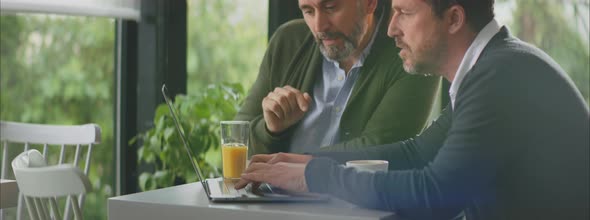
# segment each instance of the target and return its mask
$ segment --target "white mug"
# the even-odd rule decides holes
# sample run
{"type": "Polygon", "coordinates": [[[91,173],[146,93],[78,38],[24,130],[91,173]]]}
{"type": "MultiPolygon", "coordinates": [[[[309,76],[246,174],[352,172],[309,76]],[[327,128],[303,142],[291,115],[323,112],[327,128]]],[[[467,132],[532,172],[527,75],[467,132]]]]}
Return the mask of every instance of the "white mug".
{"type": "Polygon", "coordinates": [[[388,169],[388,161],[384,160],[355,160],[351,161],[347,161],[346,163],[346,167],[352,167],[358,170],[359,171],[365,171],[370,172],[385,171],[385,173],[388,169]]]}

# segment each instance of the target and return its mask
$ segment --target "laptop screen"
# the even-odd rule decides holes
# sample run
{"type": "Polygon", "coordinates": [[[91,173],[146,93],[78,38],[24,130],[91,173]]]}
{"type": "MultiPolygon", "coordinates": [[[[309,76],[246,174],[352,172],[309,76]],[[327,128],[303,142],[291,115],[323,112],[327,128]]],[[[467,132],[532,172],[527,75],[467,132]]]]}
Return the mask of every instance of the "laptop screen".
{"type": "Polygon", "coordinates": [[[197,174],[197,177],[205,189],[208,196],[210,195],[210,191],[207,185],[200,169],[192,151],[189,146],[190,146],[188,140],[184,134],[182,127],[176,113],[175,108],[172,103],[168,96],[168,92],[165,84],[163,84],[162,89],[162,93],[167,104],[170,110],[170,113],[173,119],[174,123],[188,155],[191,163],[194,169],[197,174]]]}

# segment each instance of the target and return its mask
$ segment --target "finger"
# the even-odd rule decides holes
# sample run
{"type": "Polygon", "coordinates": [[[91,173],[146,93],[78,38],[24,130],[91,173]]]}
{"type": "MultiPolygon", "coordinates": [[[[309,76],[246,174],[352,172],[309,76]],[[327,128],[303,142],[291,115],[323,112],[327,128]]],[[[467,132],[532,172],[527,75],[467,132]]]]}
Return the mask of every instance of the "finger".
{"type": "Polygon", "coordinates": [[[292,102],[296,103],[296,101],[294,101],[290,100],[292,95],[290,91],[280,87],[276,87],[274,91],[272,92],[278,97],[282,106],[283,104],[286,110],[286,114],[290,114],[293,110],[295,110],[296,105],[293,105],[292,102]]]}
{"type": "Polygon", "coordinates": [[[305,99],[308,103],[311,103],[312,99],[312,98],[307,92],[303,94],[303,95],[305,99]]]}
{"type": "Polygon", "coordinates": [[[280,152],[282,153],[279,153],[273,154],[273,156],[269,158],[270,159],[266,162],[269,164],[275,164],[279,162],[288,162],[288,156],[284,153],[280,152]]]}
{"type": "Polygon", "coordinates": [[[283,119],[287,119],[286,118],[290,111],[289,110],[289,104],[287,99],[288,98],[276,92],[273,92],[266,96],[275,101],[282,110],[283,114],[283,119]]]}
{"type": "Polygon", "coordinates": [[[273,154],[255,154],[257,155],[253,155],[250,160],[250,164],[258,162],[263,162],[265,163],[270,160],[273,156],[273,154]]]}
{"type": "Polygon", "coordinates": [[[296,99],[299,107],[301,110],[301,111],[305,112],[308,110],[310,102],[311,102],[311,98],[308,93],[301,94],[301,91],[298,90],[289,86],[285,86],[284,88],[293,92],[297,93],[296,99]]]}
{"type": "Polygon", "coordinates": [[[247,184],[251,182],[251,181],[244,179],[240,179],[234,186],[235,189],[241,189],[245,187],[246,187],[247,184]]]}
{"type": "Polygon", "coordinates": [[[271,180],[267,179],[268,175],[266,173],[262,172],[255,172],[253,173],[244,173],[241,175],[241,179],[244,179],[251,182],[268,182],[271,180]]]}
{"type": "Polygon", "coordinates": [[[270,94],[272,93],[269,93],[269,96],[265,97],[263,100],[263,111],[267,112],[268,113],[273,114],[279,119],[284,119],[284,113],[281,107],[280,106],[274,99],[270,98],[270,94]]]}
{"type": "Polygon", "coordinates": [[[268,168],[270,165],[266,163],[260,162],[256,162],[258,163],[252,163],[242,172],[244,173],[259,172],[259,170],[263,170],[268,168]]]}
{"type": "Polygon", "coordinates": [[[259,155],[255,155],[251,157],[249,164],[248,162],[248,167],[254,163],[268,163],[269,160],[273,157],[272,154],[257,154],[259,155]]]}
{"type": "Polygon", "coordinates": [[[277,87],[274,92],[279,94],[283,97],[286,97],[287,101],[289,105],[289,114],[293,113],[293,112],[298,110],[299,108],[297,101],[297,97],[295,96],[300,95],[287,89],[277,87]]]}

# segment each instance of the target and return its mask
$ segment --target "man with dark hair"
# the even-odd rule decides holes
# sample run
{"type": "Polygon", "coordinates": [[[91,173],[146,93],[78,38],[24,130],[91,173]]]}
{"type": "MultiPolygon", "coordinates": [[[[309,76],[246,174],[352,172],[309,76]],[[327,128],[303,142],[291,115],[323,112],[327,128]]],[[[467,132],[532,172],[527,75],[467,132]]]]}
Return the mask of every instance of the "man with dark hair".
{"type": "Polygon", "coordinates": [[[440,77],[428,77],[408,74],[404,72],[399,57],[393,60],[387,55],[400,52],[390,41],[386,34],[390,11],[389,2],[373,0],[298,0],[304,18],[289,22],[279,28],[271,39],[258,76],[235,119],[251,121],[251,153],[301,152],[321,150],[325,151],[348,150],[364,146],[388,143],[413,137],[424,128],[440,84],[440,77]],[[382,123],[387,119],[390,123],[382,123]]]}
{"type": "Polygon", "coordinates": [[[241,187],[250,182],[265,182],[290,190],[327,193],[366,207],[393,211],[411,219],[450,219],[462,211],[468,220],[573,219],[585,220],[589,218],[590,195],[589,132],[589,110],[581,95],[563,70],[544,52],[514,37],[491,16],[483,27],[479,28],[477,15],[490,14],[493,8],[493,1],[457,1],[394,0],[392,4],[393,12],[388,34],[401,49],[399,53],[406,71],[417,74],[430,73],[442,76],[452,83],[449,93],[452,100],[437,121],[416,138],[392,144],[370,147],[354,152],[317,153],[313,155],[283,154],[255,155],[237,187],[241,187]],[[370,173],[343,167],[341,163],[355,159],[380,159],[389,161],[391,171],[370,173]],[[486,9],[476,6],[474,2],[487,5],[486,9]]]}
{"type": "Polygon", "coordinates": [[[470,0],[423,0],[427,2],[426,3],[431,5],[433,11],[438,18],[443,18],[445,12],[450,6],[455,4],[460,5],[464,8],[465,14],[465,19],[469,21],[467,24],[472,30],[478,32],[494,18],[494,0],[476,0],[478,1],[470,0]]]}

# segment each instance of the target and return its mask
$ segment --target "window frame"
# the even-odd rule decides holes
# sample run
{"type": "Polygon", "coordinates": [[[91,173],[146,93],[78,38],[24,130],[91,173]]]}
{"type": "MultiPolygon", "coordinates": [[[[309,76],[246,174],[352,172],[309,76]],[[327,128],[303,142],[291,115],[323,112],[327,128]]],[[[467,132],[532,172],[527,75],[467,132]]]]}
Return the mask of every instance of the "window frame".
{"type": "Polygon", "coordinates": [[[114,153],[116,174],[115,195],[121,195],[139,192],[138,178],[140,173],[150,169],[150,164],[138,164],[137,150],[141,144],[139,140],[131,145],[127,144],[139,133],[153,127],[153,120],[156,107],[165,101],[159,91],[162,84],[166,83],[173,98],[177,94],[186,93],[186,86],[187,72],[186,68],[187,50],[187,1],[143,0],[141,6],[141,18],[139,22],[127,20],[118,20],[116,26],[116,38],[117,48],[115,65],[116,81],[115,92],[116,96],[114,125],[115,129],[115,148],[114,153]]]}

